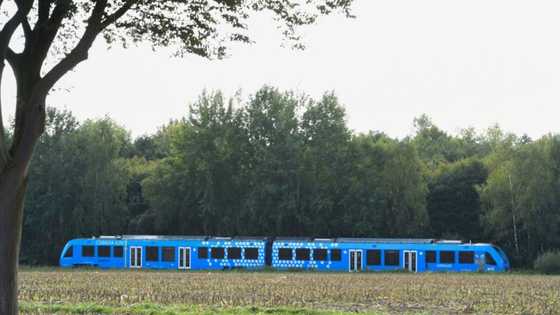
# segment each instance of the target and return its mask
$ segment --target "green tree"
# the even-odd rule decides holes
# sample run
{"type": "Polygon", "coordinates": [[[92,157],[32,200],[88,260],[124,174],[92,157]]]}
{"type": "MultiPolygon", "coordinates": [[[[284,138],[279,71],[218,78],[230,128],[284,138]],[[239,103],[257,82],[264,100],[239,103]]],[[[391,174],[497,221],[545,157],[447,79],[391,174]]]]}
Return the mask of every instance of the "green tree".
{"type": "Polygon", "coordinates": [[[412,140],[412,142],[415,146],[421,159],[425,162],[428,167],[433,170],[443,163],[453,162],[460,159],[459,144],[457,140],[434,125],[430,118],[426,114],[414,119],[414,126],[416,130],[416,134],[412,140]]]}
{"type": "Polygon", "coordinates": [[[351,164],[349,148],[351,136],[351,131],[346,127],[345,111],[333,93],[329,93],[324,95],[319,102],[309,102],[301,119],[302,154],[297,177],[298,181],[298,220],[301,224],[298,234],[309,235],[335,236],[340,229],[342,218],[345,212],[346,201],[350,179],[347,175],[351,168],[351,164]]]}
{"type": "Polygon", "coordinates": [[[118,234],[127,223],[128,215],[126,203],[126,190],[128,179],[126,170],[118,164],[118,160],[124,157],[130,146],[130,137],[127,132],[108,118],[96,121],[86,121],[73,136],[72,150],[79,158],[80,167],[82,171],[78,185],[80,192],[75,211],[77,212],[76,217],[82,220],[82,225],[81,233],[92,235],[108,234],[118,234]]]}
{"type": "Polygon", "coordinates": [[[426,203],[425,199],[426,191],[426,180],[422,170],[422,166],[415,149],[411,144],[392,139],[382,134],[371,134],[355,136],[352,140],[352,156],[351,189],[346,201],[348,212],[344,218],[345,226],[344,233],[356,236],[397,237],[407,237],[421,235],[426,231],[427,225],[426,203]]]}
{"type": "Polygon", "coordinates": [[[226,99],[219,93],[204,93],[190,108],[186,118],[171,122],[153,135],[140,137],[132,143],[127,132],[108,118],[86,122],[80,127],[70,112],[48,109],[46,131],[40,139],[31,169],[22,256],[23,263],[53,264],[67,239],[80,235],[134,233],[244,235],[270,235],[402,237],[436,236],[491,241],[505,248],[515,265],[527,265],[540,254],[560,247],[560,138],[556,135],[548,135],[534,141],[525,136],[517,137],[494,126],[479,135],[472,129],[466,129],[456,136],[447,136],[444,142],[456,143],[457,162],[444,159],[430,166],[430,160],[419,158],[417,139],[393,139],[381,133],[353,134],[346,125],[344,109],[332,92],[317,100],[265,86],[242,105],[226,99]]]}
{"type": "Polygon", "coordinates": [[[154,168],[141,183],[150,208],[136,219],[142,230],[163,231],[167,233],[186,234],[202,233],[197,221],[198,207],[194,192],[196,188],[187,163],[191,162],[184,156],[191,150],[183,142],[190,127],[186,120],[172,122],[160,130],[158,134],[163,140],[165,151],[169,153],[163,158],[155,162],[154,168]]]}
{"type": "Polygon", "coordinates": [[[518,141],[515,135],[506,133],[497,125],[488,128],[483,137],[483,145],[487,146],[489,151],[488,155],[484,157],[484,162],[489,172],[487,182],[481,191],[481,197],[484,212],[483,221],[487,238],[491,238],[504,245],[509,254],[517,261],[520,254],[519,247],[519,218],[518,207],[515,201],[516,191],[522,188],[515,182],[510,180],[513,169],[512,159],[518,148],[518,141]],[[508,232],[511,227],[512,233],[508,232]]]}
{"type": "Polygon", "coordinates": [[[243,227],[243,210],[241,206],[244,199],[246,186],[244,172],[244,161],[249,158],[245,149],[248,143],[248,137],[245,130],[242,110],[234,110],[231,103],[226,105],[223,96],[219,93],[204,93],[197,102],[190,107],[189,119],[176,124],[167,137],[170,139],[170,155],[159,162],[154,173],[145,180],[146,192],[151,205],[155,209],[156,229],[180,233],[225,234],[239,233],[243,227]],[[177,220],[177,217],[186,218],[194,224],[189,225],[177,220]]]}
{"type": "Polygon", "coordinates": [[[305,100],[299,99],[291,93],[283,93],[271,87],[264,87],[253,96],[246,107],[247,125],[250,147],[249,181],[248,185],[249,193],[245,206],[251,217],[250,222],[255,228],[257,233],[280,235],[284,233],[293,233],[297,235],[302,233],[299,215],[300,196],[298,192],[300,181],[298,172],[301,159],[301,149],[302,139],[299,132],[299,121],[297,113],[302,107],[305,100]]]}
{"type": "Polygon", "coordinates": [[[24,222],[23,247],[22,258],[25,263],[40,263],[57,264],[60,251],[68,239],[81,235],[120,233],[128,222],[126,207],[126,184],[128,175],[119,163],[129,142],[127,133],[108,119],[97,121],[88,121],[79,127],[74,117],[69,112],[51,109],[47,111],[47,128],[40,140],[30,173],[34,176],[29,185],[29,192],[26,199],[28,204],[24,222]]]}
{"type": "Polygon", "coordinates": [[[153,211],[151,211],[150,205],[145,195],[143,181],[149,177],[153,173],[155,168],[159,163],[153,160],[148,161],[142,156],[136,156],[127,159],[121,158],[117,159],[115,163],[117,168],[126,172],[126,178],[128,178],[128,182],[126,186],[126,205],[128,214],[127,229],[130,234],[139,234],[146,235],[155,233],[153,222],[153,211]]]}
{"type": "Polygon", "coordinates": [[[560,139],[556,136],[546,136],[534,142],[520,142],[513,149],[513,153],[504,158],[501,164],[490,173],[488,184],[484,187],[483,194],[485,205],[485,218],[487,230],[487,234],[506,246],[517,264],[528,264],[540,254],[560,246],[560,239],[558,235],[560,231],[560,200],[558,196],[559,184],[560,139]]]}
{"type": "Polygon", "coordinates": [[[427,198],[427,207],[430,219],[430,225],[434,235],[440,237],[455,237],[460,239],[479,240],[481,233],[481,225],[480,221],[481,211],[481,203],[478,188],[480,185],[484,184],[488,175],[487,170],[481,161],[471,159],[469,160],[463,160],[452,164],[441,166],[437,171],[429,186],[429,192],[427,198]]]}
{"type": "Polygon", "coordinates": [[[384,164],[383,170],[381,174],[382,178],[382,189],[385,207],[385,215],[388,233],[389,236],[412,236],[417,235],[425,231],[428,223],[428,217],[426,211],[426,180],[423,173],[421,164],[416,151],[409,143],[389,143],[386,149],[389,156],[388,160],[384,164]]]}
{"type": "MultiPolygon", "coordinates": [[[[155,134],[150,136],[144,135],[139,137],[134,140],[133,146],[131,154],[133,156],[141,157],[149,161],[161,159],[169,155],[169,140],[167,137],[166,128],[164,127],[155,134]]],[[[170,125],[171,125],[175,122],[171,122],[170,125]]]]}

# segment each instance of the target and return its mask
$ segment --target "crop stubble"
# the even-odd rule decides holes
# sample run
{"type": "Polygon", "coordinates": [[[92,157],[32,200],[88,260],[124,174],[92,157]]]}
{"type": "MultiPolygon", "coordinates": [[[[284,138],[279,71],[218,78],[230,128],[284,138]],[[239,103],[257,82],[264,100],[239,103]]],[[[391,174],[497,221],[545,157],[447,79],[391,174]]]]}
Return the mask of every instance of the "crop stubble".
{"type": "Polygon", "coordinates": [[[381,311],[393,313],[410,312],[422,312],[446,314],[455,313],[530,314],[560,314],[560,277],[528,275],[452,274],[407,274],[375,273],[353,274],[329,273],[201,272],[98,271],[91,270],[53,271],[31,271],[20,272],[20,300],[26,302],[54,304],[93,303],[105,305],[130,305],[140,303],[206,305],[225,307],[244,306],[257,306],[270,307],[287,306],[352,311],[381,311]]]}

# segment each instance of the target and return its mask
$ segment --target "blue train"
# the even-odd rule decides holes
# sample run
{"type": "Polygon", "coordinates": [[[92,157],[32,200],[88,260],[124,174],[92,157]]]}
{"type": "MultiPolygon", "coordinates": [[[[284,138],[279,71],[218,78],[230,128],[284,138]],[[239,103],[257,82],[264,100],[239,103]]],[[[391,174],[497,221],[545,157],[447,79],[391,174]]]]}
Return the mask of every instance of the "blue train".
{"type": "Polygon", "coordinates": [[[60,256],[60,267],[94,266],[104,268],[202,270],[245,269],[262,269],[268,266],[277,270],[294,270],[299,269],[346,272],[406,270],[412,272],[440,272],[444,271],[457,272],[470,272],[481,271],[498,272],[507,271],[510,267],[507,256],[499,247],[489,244],[427,239],[331,238],[327,239],[313,238],[218,237],[195,236],[103,236],[87,239],[73,239],[66,244],[60,256]]]}

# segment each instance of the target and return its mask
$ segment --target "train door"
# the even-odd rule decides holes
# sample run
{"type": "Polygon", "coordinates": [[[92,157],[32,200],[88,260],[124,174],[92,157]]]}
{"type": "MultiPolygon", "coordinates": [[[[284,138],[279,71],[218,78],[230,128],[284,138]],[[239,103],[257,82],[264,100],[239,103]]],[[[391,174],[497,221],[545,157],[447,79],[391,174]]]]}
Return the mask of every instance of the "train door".
{"type": "Polygon", "coordinates": [[[417,270],[417,252],[415,251],[404,251],[404,269],[411,272],[416,272],[417,270]]]}
{"type": "Polygon", "coordinates": [[[362,271],[362,251],[360,250],[350,250],[349,253],[349,271],[352,272],[358,272],[362,271]]]}
{"type": "Polygon", "coordinates": [[[191,268],[190,248],[186,247],[179,247],[178,264],[178,268],[186,270],[191,268]]]}
{"type": "Polygon", "coordinates": [[[130,268],[142,268],[142,247],[138,246],[134,246],[130,247],[130,268]]]}

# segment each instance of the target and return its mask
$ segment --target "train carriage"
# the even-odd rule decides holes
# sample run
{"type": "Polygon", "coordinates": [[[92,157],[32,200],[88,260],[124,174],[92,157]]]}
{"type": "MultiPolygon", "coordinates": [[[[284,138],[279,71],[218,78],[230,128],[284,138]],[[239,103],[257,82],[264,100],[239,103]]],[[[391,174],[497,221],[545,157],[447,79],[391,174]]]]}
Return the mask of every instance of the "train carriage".
{"type": "Polygon", "coordinates": [[[232,237],[182,236],[104,236],[95,238],[70,240],[61,252],[60,263],[61,267],[90,266],[105,268],[159,269],[200,270],[216,270],[241,268],[250,269],[261,269],[267,266],[279,270],[290,270],[294,269],[348,272],[405,270],[412,272],[465,272],[488,271],[501,272],[509,269],[509,262],[504,252],[496,246],[489,244],[476,244],[442,240],[428,239],[320,238],[296,238],[232,237]]]}
{"type": "Polygon", "coordinates": [[[328,271],[347,271],[351,272],[372,271],[389,271],[406,270],[412,272],[423,272],[427,271],[440,272],[450,271],[455,272],[504,271],[509,269],[509,263],[504,253],[498,247],[488,244],[479,244],[463,243],[459,241],[440,241],[432,239],[388,239],[354,238],[320,239],[311,239],[281,238],[274,242],[272,254],[272,266],[277,269],[314,269],[328,271]]]}
{"type": "Polygon", "coordinates": [[[259,269],[265,267],[265,238],[239,238],[192,236],[103,236],[98,238],[84,239],[74,239],[67,243],[63,250],[60,260],[61,267],[90,266],[105,268],[160,269],[199,270],[215,270],[241,268],[259,269]]]}

